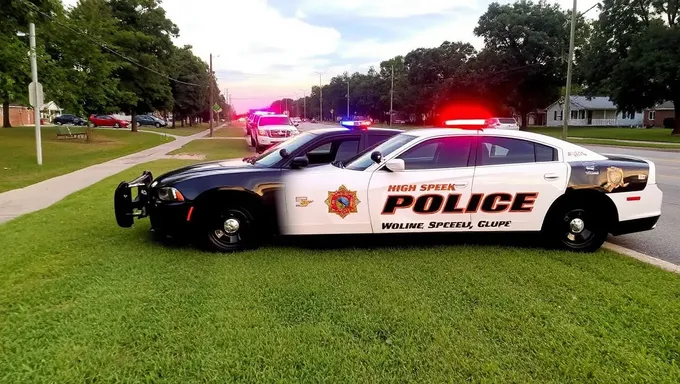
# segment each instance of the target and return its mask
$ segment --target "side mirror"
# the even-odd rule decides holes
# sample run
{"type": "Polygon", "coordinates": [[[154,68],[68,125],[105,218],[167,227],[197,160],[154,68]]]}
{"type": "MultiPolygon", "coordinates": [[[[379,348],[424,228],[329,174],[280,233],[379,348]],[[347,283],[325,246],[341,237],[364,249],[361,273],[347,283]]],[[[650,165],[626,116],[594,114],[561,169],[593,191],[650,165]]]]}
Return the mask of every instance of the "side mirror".
{"type": "Polygon", "coordinates": [[[279,155],[283,158],[285,158],[289,156],[289,155],[288,151],[284,148],[283,148],[279,151],[279,155]]]}
{"type": "Polygon", "coordinates": [[[375,151],[371,153],[371,158],[374,162],[379,164],[382,160],[382,155],[379,151],[375,151]]]}
{"type": "Polygon", "coordinates": [[[292,168],[297,169],[307,167],[309,164],[309,159],[305,156],[299,156],[301,157],[296,157],[292,160],[291,165],[292,168]]]}
{"type": "Polygon", "coordinates": [[[403,159],[390,159],[386,164],[387,169],[388,169],[393,172],[400,172],[405,170],[405,163],[403,159]]]}

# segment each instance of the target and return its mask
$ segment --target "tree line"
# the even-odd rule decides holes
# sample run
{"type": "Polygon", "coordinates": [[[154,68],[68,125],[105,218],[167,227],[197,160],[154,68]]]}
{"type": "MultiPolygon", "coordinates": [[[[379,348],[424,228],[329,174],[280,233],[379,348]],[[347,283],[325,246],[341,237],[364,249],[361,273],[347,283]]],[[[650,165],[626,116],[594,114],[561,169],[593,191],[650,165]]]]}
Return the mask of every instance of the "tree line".
{"type": "MultiPolygon", "coordinates": [[[[526,129],[528,114],[544,108],[564,96],[568,58],[571,17],[571,11],[545,1],[520,0],[511,4],[492,3],[478,21],[474,34],[483,39],[484,47],[478,51],[470,43],[445,41],[438,47],[417,49],[381,62],[378,68],[370,67],[366,73],[346,73],[335,76],[321,90],[324,120],[347,115],[347,82],[350,86],[350,115],[366,115],[389,122],[390,96],[393,81],[393,110],[404,116],[414,116],[417,123],[426,123],[452,103],[476,103],[499,115],[512,113],[521,118],[522,129],[526,129]]],[[[583,14],[577,14],[575,33],[574,67],[572,81],[572,95],[609,96],[621,111],[639,111],[665,101],[680,105],[680,34],[678,0],[604,0],[599,4],[600,14],[596,20],[587,20],[583,14]]],[[[279,110],[283,104],[293,105],[301,114],[305,103],[307,116],[319,118],[320,86],[313,86],[307,98],[275,100],[270,107],[279,110]]],[[[680,120],[680,109],[675,108],[675,121],[680,120]]],[[[680,134],[680,125],[676,124],[673,134],[680,134]]]]}
{"type": "Polygon", "coordinates": [[[27,86],[31,80],[28,52],[28,26],[32,21],[36,26],[36,50],[40,81],[43,85],[46,100],[52,100],[69,113],[82,115],[124,112],[132,116],[132,130],[137,131],[135,115],[152,112],[173,113],[173,127],[176,121],[191,124],[200,119],[209,120],[209,92],[211,81],[214,89],[214,101],[221,106],[223,118],[233,112],[217,86],[217,81],[205,61],[194,54],[191,46],[176,47],[172,39],[178,36],[180,30],[167,16],[159,0],[80,0],[74,8],[65,9],[60,0],[5,0],[0,8],[0,98],[4,111],[3,126],[9,127],[9,103],[29,104],[27,86]],[[27,36],[19,36],[22,31],[27,36]]]}

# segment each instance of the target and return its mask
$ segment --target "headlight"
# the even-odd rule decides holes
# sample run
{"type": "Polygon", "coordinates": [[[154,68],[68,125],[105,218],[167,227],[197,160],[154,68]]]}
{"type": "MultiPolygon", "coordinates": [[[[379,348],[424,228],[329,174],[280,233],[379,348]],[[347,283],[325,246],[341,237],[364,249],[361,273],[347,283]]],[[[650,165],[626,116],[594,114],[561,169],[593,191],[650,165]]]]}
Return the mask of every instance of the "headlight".
{"type": "Polygon", "coordinates": [[[262,136],[268,136],[268,132],[267,130],[259,129],[258,130],[258,134],[262,136]]]}
{"type": "Polygon", "coordinates": [[[163,187],[158,190],[158,198],[163,201],[173,202],[184,201],[184,198],[180,191],[175,188],[171,187],[163,187]]]}

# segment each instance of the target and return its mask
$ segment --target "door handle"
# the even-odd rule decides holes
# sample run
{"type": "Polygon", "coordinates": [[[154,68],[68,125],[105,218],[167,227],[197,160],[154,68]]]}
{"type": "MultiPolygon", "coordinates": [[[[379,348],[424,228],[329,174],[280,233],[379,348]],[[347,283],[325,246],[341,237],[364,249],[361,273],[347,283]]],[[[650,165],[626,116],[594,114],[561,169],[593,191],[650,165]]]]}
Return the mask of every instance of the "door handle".
{"type": "Polygon", "coordinates": [[[552,173],[548,173],[544,175],[544,179],[547,180],[555,180],[559,179],[560,176],[557,174],[552,173]]]}
{"type": "Polygon", "coordinates": [[[457,188],[466,188],[468,184],[467,182],[462,182],[460,183],[454,183],[454,186],[457,188]]]}

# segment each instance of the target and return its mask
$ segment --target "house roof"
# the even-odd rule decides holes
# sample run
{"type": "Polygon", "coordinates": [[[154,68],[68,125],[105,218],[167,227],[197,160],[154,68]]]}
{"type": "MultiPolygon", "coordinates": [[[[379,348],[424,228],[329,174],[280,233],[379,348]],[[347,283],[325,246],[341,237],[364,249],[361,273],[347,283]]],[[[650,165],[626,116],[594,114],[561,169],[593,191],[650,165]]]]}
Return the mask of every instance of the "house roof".
{"type": "Polygon", "coordinates": [[[674,110],[674,103],[671,101],[665,101],[665,102],[658,104],[657,105],[653,107],[653,109],[658,110],[674,110]]]}
{"type": "MultiPolygon", "coordinates": [[[[592,110],[617,110],[617,108],[613,101],[609,97],[597,96],[593,97],[581,96],[570,96],[570,109],[579,110],[577,109],[592,110]]],[[[546,108],[546,110],[550,108],[554,105],[563,102],[563,97],[546,108]]]]}

